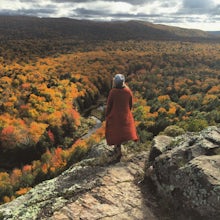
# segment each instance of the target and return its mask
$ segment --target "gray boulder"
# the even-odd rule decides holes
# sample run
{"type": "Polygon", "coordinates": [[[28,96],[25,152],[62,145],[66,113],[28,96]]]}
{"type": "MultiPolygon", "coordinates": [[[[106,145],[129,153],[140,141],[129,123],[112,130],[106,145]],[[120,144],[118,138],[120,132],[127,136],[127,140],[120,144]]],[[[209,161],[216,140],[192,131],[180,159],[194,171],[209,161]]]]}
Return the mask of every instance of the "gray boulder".
{"type": "Polygon", "coordinates": [[[149,176],[149,171],[146,173],[156,186],[158,193],[168,205],[177,211],[184,213],[191,213],[191,219],[220,219],[220,137],[220,128],[213,126],[206,129],[198,133],[189,133],[173,138],[162,136],[155,137],[151,151],[149,156],[149,160],[146,169],[151,171],[149,176]]]}

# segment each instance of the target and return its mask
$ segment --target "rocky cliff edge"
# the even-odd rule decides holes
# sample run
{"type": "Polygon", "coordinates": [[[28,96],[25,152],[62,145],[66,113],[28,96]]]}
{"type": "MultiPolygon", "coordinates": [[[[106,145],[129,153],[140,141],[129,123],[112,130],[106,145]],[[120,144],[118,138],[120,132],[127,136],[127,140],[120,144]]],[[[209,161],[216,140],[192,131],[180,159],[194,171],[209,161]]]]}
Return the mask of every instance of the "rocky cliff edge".
{"type": "Polygon", "coordinates": [[[63,220],[74,219],[93,220],[97,219],[108,220],[130,219],[147,220],[145,219],[153,220],[158,219],[152,210],[155,206],[154,203],[147,199],[143,194],[140,187],[140,183],[144,177],[144,170],[146,157],[146,151],[126,159],[122,158],[121,162],[115,162],[117,155],[113,154],[112,148],[106,145],[104,140],[100,144],[93,146],[87,157],[79,163],[73,165],[59,176],[53,179],[43,182],[35,187],[26,194],[9,203],[0,206],[0,219],[9,220],[33,220],[37,219],[54,220],[63,220]]]}
{"type": "Polygon", "coordinates": [[[156,186],[158,193],[164,201],[164,205],[176,210],[178,219],[220,219],[220,136],[220,128],[213,126],[206,129],[198,133],[189,133],[173,138],[162,135],[155,137],[151,151],[149,156],[149,160],[147,166],[146,178],[150,178],[156,186]]]}

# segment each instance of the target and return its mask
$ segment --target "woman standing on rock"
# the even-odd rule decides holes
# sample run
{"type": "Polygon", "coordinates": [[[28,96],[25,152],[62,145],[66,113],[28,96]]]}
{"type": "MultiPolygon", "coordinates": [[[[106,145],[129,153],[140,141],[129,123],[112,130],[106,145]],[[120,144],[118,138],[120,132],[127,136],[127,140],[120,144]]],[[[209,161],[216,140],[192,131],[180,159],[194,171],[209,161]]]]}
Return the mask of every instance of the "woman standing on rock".
{"type": "Polygon", "coordinates": [[[110,92],[108,98],[107,102],[106,117],[106,128],[105,132],[106,140],[108,145],[115,145],[115,150],[118,155],[118,161],[121,157],[121,144],[130,140],[137,141],[138,137],[137,136],[134,120],[131,110],[133,102],[133,96],[131,91],[125,83],[125,79],[124,75],[120,74],[116,74],[113,80],[113,87],[110,92]]]}

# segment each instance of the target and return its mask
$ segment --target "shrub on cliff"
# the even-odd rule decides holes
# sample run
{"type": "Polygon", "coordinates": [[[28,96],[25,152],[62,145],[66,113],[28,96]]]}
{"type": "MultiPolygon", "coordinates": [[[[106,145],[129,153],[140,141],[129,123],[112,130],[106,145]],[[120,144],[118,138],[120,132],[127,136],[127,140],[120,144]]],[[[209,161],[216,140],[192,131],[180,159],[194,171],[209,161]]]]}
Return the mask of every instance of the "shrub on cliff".
{"type": "Polygon", "coordinates": [[[184,129],[179,127],[180,126],[173,125],[169,125],[171,126],[166,127],[164,131],[163,130],[163,134],[173,137],[175,137],[179,135],[181,135],[185,133],[184,129]]]}
{"type": "Polygon", "coordinates": [[[204,129],[204,128],[208,127],[208,122],[204,119],[193,119],[189,121],[187,125],[187,130],[191,132],[198,132],[204,129]]]}

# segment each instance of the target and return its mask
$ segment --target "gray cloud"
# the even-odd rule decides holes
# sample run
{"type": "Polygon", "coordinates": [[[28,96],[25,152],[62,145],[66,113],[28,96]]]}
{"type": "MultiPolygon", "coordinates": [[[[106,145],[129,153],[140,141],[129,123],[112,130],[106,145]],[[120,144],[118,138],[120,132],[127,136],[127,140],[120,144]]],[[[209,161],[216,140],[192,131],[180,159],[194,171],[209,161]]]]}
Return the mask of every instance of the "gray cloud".
{"type": "Polygon", "coordinates": [[[40,1],[37,0],[30,0],[32,1],[28,0],[19,0],[19,2],[24,3],[36,3],[40,1]]]}
{"type": "Polygon", "coordinates": [[[82,17],[84,20],[85,18],[92,19],[97,19],[101,17],[105,17],[109,15],[109,14],[106,13],[106,12],[98,10],[96,11],[97,10],[92,10],[81,8],[77,8],[77,9],[73,11],[73,17],[82,17]]]}
{"type": "MultiPolygon", "coordinates": [[[[46,5],[46,7],[42,7],[41,4],[40,6],[36,0],[36,4],[33,0],[29,6],[30,7],[23,8],[25,7],[20,6],[19,9],[14,10],[12,6],[10,9],[0,9],[0,14],[3,15],[21,15],[36,16],[47,17],[48,15],[56,13],[57,9],[57,8],[52,5],[46,5]]],[[[25,0],[20,0],[21,3],[21,1],[25,2],[25,0]]]]}
{"type": "Polygon", "coordinates": [[[3,9],[5,10],[1,10],[0,13],[0,15],[19,15],[17,11],[9,10],[3,9]]]}
{"type": "MultiPolygon", "coordinates": [[[[128,3],[134,5],[141,5],[147,3],[155,1],[153,0],[102,0],[102,2],[121,2],[128,3]]],[[[94,2],[94,3],[97,1],[91,0],[52,0],[53,2],[60,3],[66,3],[64,2],[68,3],[66,2],[71,3],[83,3],[94,2]]],[[[22,0],[25,1],[29,1],[27,0],[22,0]]]]}
{"type": "Polygon", "coordinates": [[[24,14],[28,15],[32,15],[43,16],[57,12],[56,11],[56,9],[52,8],[40,8],[36,9],[31,9],[23,10],[25,9],[21,10],[18,10],[19,13],[24,15],[24,14]]]}
{"type": "Polygon", "coordinates": [[[47,16],[47,15],[55,12],[57,10],[53,9],[22,9],[20,10],[2,10],[0,11],[0,15],[21,15],[34,16],[38,16],[42,17],[47,16]]]}
{"type": "Polygon", "coordinates": [[[154,19],[154,22],[157,23],[169,23],[167,24],[174,23],[181,23],[184,18],[185,20],[185,17],[178,16],[172,15],[174,16],[164,16],[162,19],[160,15],[154,14],[156,15],[152,16],[152,19],[154,19]]]}
{"type": "MultiPolygon", "coordinates": [[[[128,3],[134,5],[140,5],[153,2],[154,1],[156,0],[120,0],[120,2],[123,2],[128,3]]],[[[117,0],[113,1],[115,0],[112,1],[117,2],[119,2],[117,0]]]]}
{"type": "MultiPolygon", "coordinates": [[[[90,17],[88,16],[96,17],[96,15],[98,16],[111,17],[114,19],[126,18],[130,18],[135,19],[146,18],[144,19],[151,17],[161,17],[161,14],[151,13],[134,13],[133,11],[127,12],[123,12],[119,13],[114,11],[114,9],[110,10],[108,8],[100,10],[94,10],[83,8],[78,8],[73,11],[79,16],[81,16],[79,15],[90,17]]],[[[166,7],[166,5],[163,6],[166,7]]],[[[155,11],[156,13],[156,10],[155,11]]]]}
{"type": "Polygon", "coordinates": [[[211,14],[213,15],[217,15],[220,16],[220,4],[218,5],[214,8],[211,10],[211,14]]]}
{"type": "Polygon", "coordinates": [[[77,3],[84,3],[93,2],[97,2],[93,0],[81,0],[83,1],[79,0],[52,0],[52,2],[59,3],[74,3],[72,4],[77,3]]]}
{"type": "Polygon", "coordinates": [[[213,0],[206,1],[204,0],[183,0],[183,6],[181,10],[180,9],[180,13],[185,14],[205,14],[209,13],[215,8],[215,4],[214,4],[213,0]]]}
{"type": "Polygon", "coordinates": [[[197,8],[195,9],[209,8],[214,6],[214,2],[211,0],[207,1],[201,0],[183,0],[183,7],[186,8],[197,8]]]}
{"type": "Polygon", "coordinates": [[[76,16],[81,16],[85,18],[85,17],[89,18],[106,17],[104,16],[112,17],[112,20],[119,20],[120,18],[133,19],[142,19],[153,18],[161,16],[158,14],[152,14],[148,15],[143,13],[134,14],[126,13],[114,13],[108,12],[108,13],[104,11],[97,11],[81,8],[77,8],[79,9],[74,10],[74,14],[78,15],[76,16]]]}

